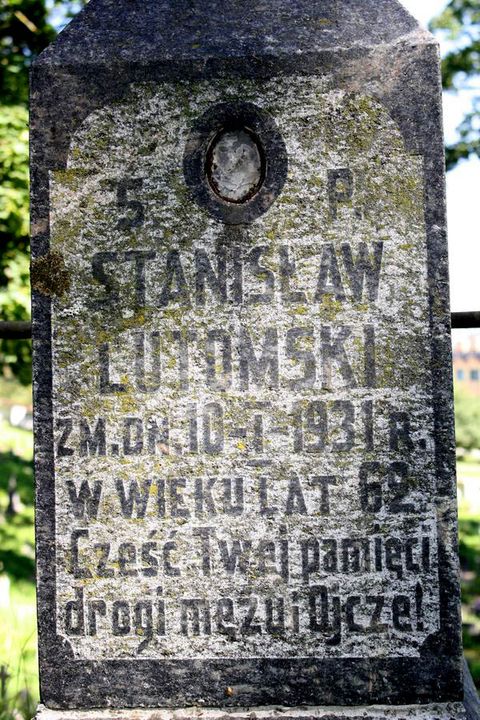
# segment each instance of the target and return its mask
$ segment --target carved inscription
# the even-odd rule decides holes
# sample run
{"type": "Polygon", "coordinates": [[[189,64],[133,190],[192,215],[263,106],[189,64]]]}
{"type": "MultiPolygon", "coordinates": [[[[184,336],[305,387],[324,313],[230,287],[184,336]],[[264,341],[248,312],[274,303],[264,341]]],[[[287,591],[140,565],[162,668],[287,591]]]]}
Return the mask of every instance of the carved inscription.
{"type": "Polygon", "coordinates": [[[287,146],[290,176],[271,210],[249,226],[226,227],[192,202],[182,176],[182,155],[191,120],[230,92],[220,80],[189,91],[187,112],[185,86],[136,86],[128,100],[89,117],[72,141],[68,170],[52,173],[52,247],[63,255],[73,281],[68,294],[53,301],[54,419],[57,544],[57,632],[67,640],[77,658],[247,658],[419,656],[422,644],[439,628],[434,454],[421,159],[407,154],[400,133],[384,109],[371,99],[325,91],[310,80],[269,81],[260,88],[246,82],[235,91],[273,114],[287,146]]]}

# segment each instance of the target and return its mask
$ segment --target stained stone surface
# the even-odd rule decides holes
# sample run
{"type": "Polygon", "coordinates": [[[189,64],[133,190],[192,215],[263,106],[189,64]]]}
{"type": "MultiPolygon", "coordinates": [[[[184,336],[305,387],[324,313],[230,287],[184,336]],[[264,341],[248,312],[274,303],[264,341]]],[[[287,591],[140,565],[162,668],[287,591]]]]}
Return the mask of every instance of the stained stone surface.
{"type": "Polygon", "coordinates": [[[236,83],[235,94],[270,109],[287,144],[289,179],[274,208],[254,225],[233,234],[187,199],[181,173],[188,120],[230,93],[228,83],[211,81],[190,89],[188,112],[177,113],[186,86],[132,86],[129,100],[91,115],[72,139],[67,169],[51,173],[51,251],[61,254],[71,273],[71,289],[53,304],[53,384],[56,432],[57,597],[60,635],[66,637],[76,657],[85,659],[156,658],[345,657],[385,657],[387,638],[389,656],[418,657],[424,641],[439,630],[439,591],[430,369],[423,359],[428,353],[428,300],[421,161],[405,152],[400,134],[382,107],[367,97],[323,90],[322,81],[275,78],[265,84],[236,83]],[[143,153],[152,136],[159,144],[152,154],[143,153]],[[308,208],[300,205],[308,186],[308,208]]]}
{"type": "Polygon", "coordinates": [[[32,83],[33,239],[38,576],[42,699],[50,708],[295,704],[327,705],[441,703],[462,698],[456,542],[455,495],[442,152],[437,48],[396,2],[383,2],[381,18],[374,2],[299,4],[262,3],[240,16],[237,3],[221,5],[225,31],[220,38],[211,2],[173,10],[167,3],[93,1],[35,66],[32,83]],[[203,118],[227,113],[237,121],[235,138],[228,127],[216,152],[203,118]],[[258,119],[258,158],[253,142],[246,162],[242,147],[252,116],[258,119]],[[193,146],[203,170],[193,191],[190,171],[193,146]],[[207,175],[213,158],[217,194],[207,175]]]}

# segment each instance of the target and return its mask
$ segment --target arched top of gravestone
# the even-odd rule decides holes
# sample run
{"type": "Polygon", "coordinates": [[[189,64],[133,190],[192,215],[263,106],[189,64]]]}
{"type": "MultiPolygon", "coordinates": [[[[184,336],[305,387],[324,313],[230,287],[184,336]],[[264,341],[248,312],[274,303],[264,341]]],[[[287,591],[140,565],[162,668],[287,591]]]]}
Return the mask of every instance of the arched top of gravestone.
{"type": "Polygon", "coordinates": [[[99,66],[133,62],[141,64],[183,59],[205,61],[209,59],[250,58],[255,62],[260,58],[298,55],[333,50],[367,48],[391,43],[416,31],[419,36],[430,37],[397,0],[278,0],[196,0],[92,0],[38,60],[39,64],[90,65],[99,66]]]}

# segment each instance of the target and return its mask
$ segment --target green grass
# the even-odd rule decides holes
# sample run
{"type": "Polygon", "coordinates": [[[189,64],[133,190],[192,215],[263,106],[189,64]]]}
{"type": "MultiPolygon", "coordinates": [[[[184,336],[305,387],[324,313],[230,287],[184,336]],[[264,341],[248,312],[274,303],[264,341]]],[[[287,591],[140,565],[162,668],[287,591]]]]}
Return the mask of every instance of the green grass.
{"type": "Polygon", "coordinates": [[[28,405],[31,401],[31,389],[0,379],[0,492],[0,720],[19,720],[33,718],[38,699],[37,641],[34,575],[34,493],[32,459],[33,455],[32,433],[23,429],[12,427],[6,419],[12,402],[28,405]],[[9,498],[13,493],[13,506],[8,512],[9,498]],[[2,674],[6,675],[5,682],[1,681],[2,674]]]}
{"type": "Polygon", "coordinates": [[[0,671],[2,668],[9,674],[3,693],[0,683],[0,720],[18,720],[22,717],[27,718],[33,717],[38,700],[37,639],[36,630],[35,589],[33,584],[22,581],[11,584],[8,603],[4,586],[0,592],[0,671]]]}
{"type": "Polygon", "coordinates": [[[476,685],[480,690],[480,513],[474,513],[467,508],[460,506],[459,511],[459,542],[461,573],[463,641],[465,654],[476,685]]]}

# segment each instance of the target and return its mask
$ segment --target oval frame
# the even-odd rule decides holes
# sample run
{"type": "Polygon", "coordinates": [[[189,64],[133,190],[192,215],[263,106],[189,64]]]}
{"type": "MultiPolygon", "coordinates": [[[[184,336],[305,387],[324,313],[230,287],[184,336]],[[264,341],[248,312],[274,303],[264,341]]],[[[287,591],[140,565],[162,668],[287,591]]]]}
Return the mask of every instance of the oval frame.
{"type": "Polygon", "coordinates": [[[195,121],[186,143],[183,162],[185,181],[196,203],[207,211],[216,219],[226,224],[234,225],[251,223],[265,213],[271,206],[279,195],[287,179],[288,167],[288,159],[285,143],[272,116],[252,103],[248,102],[227,102],[213,105],[195,121]],[[209,153],[212,143],[221,133],[230,129],[244,129],[252,134],[258,141],[264,160],[263,181],[254,195],[242,202],[231,202],[220,197],[214,190],[208,178],[207,165],[209,153]]]}

